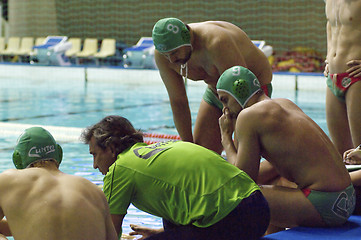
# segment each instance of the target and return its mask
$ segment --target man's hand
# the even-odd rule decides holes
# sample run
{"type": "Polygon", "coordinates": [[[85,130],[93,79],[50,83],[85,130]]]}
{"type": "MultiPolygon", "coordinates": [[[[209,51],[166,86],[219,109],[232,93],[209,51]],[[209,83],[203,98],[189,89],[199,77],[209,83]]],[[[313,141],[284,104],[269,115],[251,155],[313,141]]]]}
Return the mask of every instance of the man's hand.
{"type": "Polygon", "coordinates": [[[345,164],[352,165],[356,165],[361,164],[361,146],[360,144],[357,148],[348,150],[344,152],[343,156],[343,160],[345,164]]]}
{"type": "Polygon", "coordinates": [[[230,113],[228,108],[224,108],[223,110],[223,114],[219,119],[219,124],[221,132],[222,139],[227,136],[231,138],[234,131],[235,123],[236,119],[232,117],[230,113]]]}
{"type": "Polygon", "coordinates": [[[329,67],[328,62],[329,61],[325,60],[325,68],[323,73],[325,77],[328,77],[329,71],[329,67]]]}
{"type": "Polygon", "coordinates": [[[355,77],[360,77],[361,75],[361,60],[352,60],[348,62],[347,61],[347,66],[349,67],[346,71],[350,76],[355,77]]]}
{"type": "Polygon", "coordinates": [[[135,232],[131,232],[128,234],[132,236],[135,235],[142,235],[142,237],[138,239],[141,240],[142,240],[147,238],[155,234],[163,232],[165,230],[162,228],[158,229],[154,229],[140,226],[138,225],[130,224],[131,229],[135,232]]]}

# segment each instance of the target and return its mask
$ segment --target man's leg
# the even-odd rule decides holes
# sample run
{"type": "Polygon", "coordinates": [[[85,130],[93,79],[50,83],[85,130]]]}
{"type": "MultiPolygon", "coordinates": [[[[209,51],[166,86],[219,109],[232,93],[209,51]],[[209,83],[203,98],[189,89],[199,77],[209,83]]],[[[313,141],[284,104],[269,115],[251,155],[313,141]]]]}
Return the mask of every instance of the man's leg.
{"type": "Polygon", "coordinates": [[[361,81],[359,81],[351,85],[351,86],[348,90],[346,96],[346,101],[348,120],[351,131],[351,135],[353,144],[352,148],[354,148],[361,144],[361,105],[360,107],[361,99],[361,81]]]}
{"type": "Polygon", "coordinates": [[[199,109],[194,129],[194,143],[200,145],[216,152],[220,154],[222,153],[223,149],[221,142],[221,138],[220,129],[219,125],[218,120],[222,114],[221,110],[207,103],[202,99],[199,109]]]}
{"type": "Polygon", "coordinates": [[[261,186],[261,190],[263,194],[268,202],[270,208],[271,216],[271,224],[278,227],[285,228],[289,228],[297,226],[301,226],[320,227],[325,226],[321,216],[313,205],[304,195],[300,189],[289,188],[285,187],[275,186],[261,186]]]}
{"type": "Polygon", "coordinates": [[[330,136],[334,144],[338,150],[341,155],[347,150],[353,147],[347,115],[346,108],[346,103],[342,102],[333,94],[329,88],[327,88],[326,93],[326,116],[327,124],[330,136]]]}

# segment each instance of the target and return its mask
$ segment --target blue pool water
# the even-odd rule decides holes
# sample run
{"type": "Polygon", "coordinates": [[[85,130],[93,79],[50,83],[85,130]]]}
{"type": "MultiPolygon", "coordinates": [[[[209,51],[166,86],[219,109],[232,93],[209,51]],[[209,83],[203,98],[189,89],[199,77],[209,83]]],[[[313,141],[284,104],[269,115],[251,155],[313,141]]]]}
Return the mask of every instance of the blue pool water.
{"type": "MultiPolygon", "coordinates": [[[[64,127],[66,135],[66,128],[83,128],[95,123],[107,115],[114,114],[121,115],[129,119],[135,127],[144,131],[165,134],[176,134],[173,121],[167,93],[160,79],[151,81],[147,81],[147,75],[141,75],[136,79],[122,79],[122,75],[116,76],[117,81],[107,81],[107,75],[104,76],[104,81],[86,81],[82,78],[74,80],[70,69],[60,80],[52,77],[37,76],[34,68],[34,73],[26,76],[3,79],[0,83],[0,123],[19,124],[19,128],[24,124],[64,127]]],[[[290,76],[274,86],[274,92],[273,97],[285,97],[295,102],[327,132],[325,117],[325,95],[323,90],[303,90],[295,91],[292,87],[288,88],[284,86],[293,82],[294,78],[290,76]]],[[[76,140],[57,139],[64,149],[64,160],[60,168],[65,173],[82,176],[97,184],[101,185],[103,176],[92,167],[92,158],[88,151],[88,147],[76,140]]],[[[10,130],[4,133],[0,130],[0,172],[13,167],[11,160],[12,150],[18,135],[10,130]]],[[[130,223],[145,225],[151,227],[161,227],[161,219],[136,210],[132,205],[124,221],[123,232],[128,233],[130,223]]],[[[190,84],[187,89],[194,124],[195,118],[205,85],[195,84],[190,84]]],[[[158,74],[151,73],[152,78],[158,74]]],[[[313,82],[312,78],[306,81],[313,82]]]]}

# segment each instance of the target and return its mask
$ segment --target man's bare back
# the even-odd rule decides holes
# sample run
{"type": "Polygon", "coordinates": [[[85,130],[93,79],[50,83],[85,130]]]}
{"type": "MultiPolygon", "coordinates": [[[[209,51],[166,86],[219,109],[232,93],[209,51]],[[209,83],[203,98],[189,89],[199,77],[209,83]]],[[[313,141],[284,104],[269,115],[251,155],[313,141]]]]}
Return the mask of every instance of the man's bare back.
{"type": "MultiPolygon", "coordinates": [[[[315,190],[330,192],[342,190],[350,184],[350,179],[347,171],[341,160],[341,157],[335,148],[330,148],[332,143],[327,136],[315,122],[310,118],[295,104],[287,99],[268,99],[264,94],[261,98],[265,99],[240,112],[237,120],[240,124],[236,128],[236,132],[256,132],[259,139],[259,143],[262,147],[260,154],[273,165],[280,175],[297,184],[300,189],[307,188],[315,190]],[[246,122],[250,124],[243,124],[246,122]]],[[[254,161],[254,168],[258,169],[258,165],[254,161]]],[[[252,149],[244,150],[245,151],[252,151],[252,149]]]]}
{"type": "Polygon", "coordinates": [[[83,178],[62,173],[54,166],[46,169],[40,168],[32,168],[21,170],[8,170],[0,174],[0,204],[2,216],[5,215],[14,238],[18,240],[45,239],[43,240],[70,239],[85,240],[116,239],[115,231],[112,224],[107,203],[103,192],[95,185],[83,178]]]}

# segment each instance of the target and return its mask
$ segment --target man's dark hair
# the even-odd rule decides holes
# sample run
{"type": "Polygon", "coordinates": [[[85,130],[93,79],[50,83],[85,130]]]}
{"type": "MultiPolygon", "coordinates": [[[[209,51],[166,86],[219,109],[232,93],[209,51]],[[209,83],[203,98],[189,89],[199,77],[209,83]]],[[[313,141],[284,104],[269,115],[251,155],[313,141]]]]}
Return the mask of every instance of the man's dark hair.
{"type": "Polygon", "coordinates": [[[137,131],[130,122],[129,120],[120,116],[112,115],[104,118],[99,122],[93,125],[88,127],[83,131],[81,135],[81,140],[88,145],[92,137],[94,137],[98,146],[103,149],[107,147],[112,147],[117,155],[133,145],[138,142],[143,142],[143,134],[141,131],[137,131]]]}

